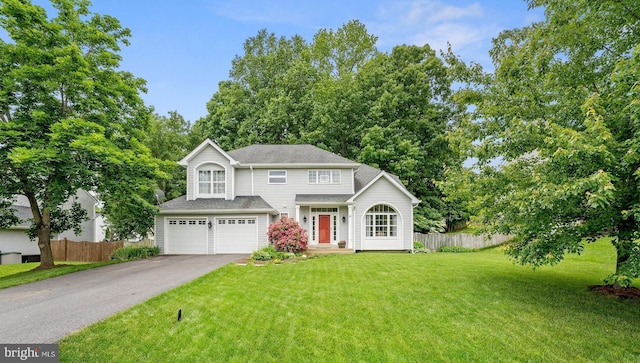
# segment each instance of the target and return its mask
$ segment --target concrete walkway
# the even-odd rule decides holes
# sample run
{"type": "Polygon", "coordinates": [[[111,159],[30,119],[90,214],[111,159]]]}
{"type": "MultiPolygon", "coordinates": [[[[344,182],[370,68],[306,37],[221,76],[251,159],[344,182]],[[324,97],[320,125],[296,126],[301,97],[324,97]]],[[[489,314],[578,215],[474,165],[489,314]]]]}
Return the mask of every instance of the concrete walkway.
{"type": "Polygon", "coordinates": [[[54,343],[65,336],[170,289],[183,284],[225,265],[245,257],[244,255],[216,255],[182,256],[158,256],[147,259],[105,266],[78,272],[28,284],[0,290],[0,344],[48,343],[54,343]]]}

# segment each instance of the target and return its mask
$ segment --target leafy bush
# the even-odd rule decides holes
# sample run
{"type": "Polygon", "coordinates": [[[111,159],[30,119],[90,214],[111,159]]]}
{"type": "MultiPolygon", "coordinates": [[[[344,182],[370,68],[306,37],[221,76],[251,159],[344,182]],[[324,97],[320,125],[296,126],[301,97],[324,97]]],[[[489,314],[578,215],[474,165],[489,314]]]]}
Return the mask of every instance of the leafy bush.
{"type": "Polygon", "coordinates": [[[158,246],[128,246],[117,249],[110,255],[110,260],[115,261],[125,261],[145,258],[159,254],[160,250],[158,246]]]}
{"type": "Polygon", "coordinates": [[[427,253],[432,252],[427,248],[425,247],[423,243],[418,241],[414,241],[413,244],[413,252],[416,253],[427,253]]]}
{"type": "Polygon", "coordinates": [[[272,246],[268,246],[263,248],[252,253],[251,259],[255,261],[270,261],[268,260],[280,261],[295,258],[295,254],[291,252],[284,252],[278,251],[272,246]]]}
{"type": "Polygon", "coordinates": [[[265,261],[272,260],[277,252],[273,246],[268,246],[264,248],[253,252],[251,258],[252,260],[261,261],[265,261]]]}
{"type": "Polygon", "coordinates": [[[473,252],[473,249],[468,248],[460,246],[441,246],[438,250],[438,252],[449,252],[458,253],[469,252],[473,252]]]}
{"type": "Polygon", "coordinates": [[[307,231],[301,227],[299,225],[293,218],[287,218],[283,217],[274,223],[270,224],[268,231],[268,241],[274,246],[277,251],[284,252],[300,253],[306,251],[308,243],[308,238],[307,231]]]}

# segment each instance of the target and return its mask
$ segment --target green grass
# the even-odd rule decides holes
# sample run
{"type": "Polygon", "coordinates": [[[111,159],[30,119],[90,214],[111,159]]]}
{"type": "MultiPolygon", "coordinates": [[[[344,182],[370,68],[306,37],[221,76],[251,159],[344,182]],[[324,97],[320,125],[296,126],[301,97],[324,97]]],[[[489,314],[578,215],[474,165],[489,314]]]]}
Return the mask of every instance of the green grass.
{"type": "Polygon", "coordinates": [[[95,263],[75,262],[64,261],[55,263],[59,265],[65,265],[50,269],[33,271],[33,269],[39,266],[40,262],[32,263],[15,264],[7,265],[0,265],[0,289],[19,285],[46,279],[53,277],[106,265],[114,262],[103,262],[95,263]]]}
{"type": "Polygon", "coordinates": [[[613,267],[613,249],[606,240],[590,245],[581,257],[572,256],[557,266],[535,270],[513,264],[496,249],[472,253],[392,254],[372,253],[324,257],[293,264],[254,266],[229,265],[61,340],[61,362],[380,362],[470,361],[477,362],[512,361],[551,362],[631,362],[640,360],[640,302],[614,298],[589,291],[586,286],[600,283],[613,267]],[[183,321],[176,320],[178,308],[183,310],[183,321]]]}

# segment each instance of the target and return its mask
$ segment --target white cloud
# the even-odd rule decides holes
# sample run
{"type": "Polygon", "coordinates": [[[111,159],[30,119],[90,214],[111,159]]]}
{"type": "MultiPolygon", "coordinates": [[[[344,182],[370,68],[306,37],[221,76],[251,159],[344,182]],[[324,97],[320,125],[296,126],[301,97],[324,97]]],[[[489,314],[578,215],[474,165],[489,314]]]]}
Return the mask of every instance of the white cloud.
{"type": "MultiPolygon", "coordinates": [[[[447,49],[447,43],[451,44],[454,52],[467,59],[478,59],[480,55],[487,53],[492,38],[498,35],[502,28],[494,21],[485,17],[485,9],[477,2],[471,2],[465,5],[452,5],[439,0],[416,0],[410,1],[387,3],[379,7],[374,20],[366,22],[369,31],[379,37],[379,47],[383,50],[391,50],[388,48],[401,44],[421,45],[428,44],[436,51],[447,49]]],[[[482,59],[480,63],[484,63],[489,59],[482,59]]]]}

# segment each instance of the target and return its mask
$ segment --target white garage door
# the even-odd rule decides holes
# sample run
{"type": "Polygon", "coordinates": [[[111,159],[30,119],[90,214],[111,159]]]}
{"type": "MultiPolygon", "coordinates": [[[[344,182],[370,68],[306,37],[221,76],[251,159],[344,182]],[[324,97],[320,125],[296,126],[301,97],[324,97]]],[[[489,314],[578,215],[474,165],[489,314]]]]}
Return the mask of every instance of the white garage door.
{"type": "Polygon", "coordinates": [[[215,248],[215,253],[251,253],[257,245],[257,222],[256,218],[216,218],[215,222],[216,226],[214,242],[215,248]]]}
{"type": "Polygon", "coordinates": [[[167,245],[164,254],[207,254],[207,220],[200,218],[170,218],[167,224],[166,237],[167,245]]]}

